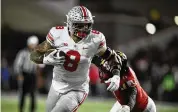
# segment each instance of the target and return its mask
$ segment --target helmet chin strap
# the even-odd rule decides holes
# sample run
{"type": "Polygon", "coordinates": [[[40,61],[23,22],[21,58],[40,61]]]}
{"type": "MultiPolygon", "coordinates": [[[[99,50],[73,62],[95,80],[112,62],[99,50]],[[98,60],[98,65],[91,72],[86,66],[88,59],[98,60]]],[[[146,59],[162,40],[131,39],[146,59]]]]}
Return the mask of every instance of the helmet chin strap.
{"type": "Polygon", "coordinates": [[[75,43],[79,42],[79,41],[83,39],[73,34],[70,33],[72,32],[70,32],[68,27],[68,32],[70,37],[72,38],[75,43]]]}

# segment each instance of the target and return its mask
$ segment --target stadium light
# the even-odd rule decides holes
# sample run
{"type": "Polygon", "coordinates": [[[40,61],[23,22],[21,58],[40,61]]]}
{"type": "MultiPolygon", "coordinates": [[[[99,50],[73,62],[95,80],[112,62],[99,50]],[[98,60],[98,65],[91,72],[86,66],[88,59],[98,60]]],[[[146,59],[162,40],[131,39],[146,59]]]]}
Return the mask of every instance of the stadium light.
{"type": "Polygon", "coordinates": [[[150,34],[155,34],[156,30],[156,29],[155,25],[151,23],[147,23],[146,26],[146,31],[150,34]]]}
{"type": "Polygon", "coordinates": [[[174,19],[176,25],[178,25],[178,16],[175,16],[174,19]]]}

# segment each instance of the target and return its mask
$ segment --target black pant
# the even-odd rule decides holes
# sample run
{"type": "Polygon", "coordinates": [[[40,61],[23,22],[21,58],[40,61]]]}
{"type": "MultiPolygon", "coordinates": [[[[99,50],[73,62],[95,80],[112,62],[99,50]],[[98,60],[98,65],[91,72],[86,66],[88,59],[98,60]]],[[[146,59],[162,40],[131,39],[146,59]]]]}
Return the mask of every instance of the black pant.
{"type": "Polygon", "coordinates": [[[20,85],[20,95],[19,110],[20,112],[24,112],[24,108],[25,98],[28,92],[30,94],[31,100],[30,112],[34,112],[35,110],[36,99],[35,96],[36,82],[36,78],[35,74],[31,74],[23,72],[23,75],[24,79],[22,83],[20,85]]]}

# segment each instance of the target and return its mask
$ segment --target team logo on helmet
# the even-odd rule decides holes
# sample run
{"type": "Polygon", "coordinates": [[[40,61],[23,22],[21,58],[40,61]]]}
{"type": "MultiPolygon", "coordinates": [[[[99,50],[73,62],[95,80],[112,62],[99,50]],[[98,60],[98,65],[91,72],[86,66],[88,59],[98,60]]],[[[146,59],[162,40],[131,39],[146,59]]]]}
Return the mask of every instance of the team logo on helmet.
{"type": "Polygon", "coordinates": [[[86,7],[82,6],[76,6],[74,7],[70,10],[66,16],[67,16],[67,24],[70,34],[76,36],[80,38],[84,38],[87,37],[87,36],[90,32],[92,30],[92,26],[94,22],[93,17],[91,13],[86,7]]]}

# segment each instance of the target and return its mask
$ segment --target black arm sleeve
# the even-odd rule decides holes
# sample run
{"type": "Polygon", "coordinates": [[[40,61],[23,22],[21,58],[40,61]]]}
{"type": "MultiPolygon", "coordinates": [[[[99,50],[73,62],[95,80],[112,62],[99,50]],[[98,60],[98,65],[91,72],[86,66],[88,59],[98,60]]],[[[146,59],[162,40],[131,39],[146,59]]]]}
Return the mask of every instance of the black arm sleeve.
{"type": "Polygon", "coordinates": [[[96,55],[92,58],[92,61],[90,61],[98,67],[100,67],[101,66],[102,58],[96,55]]]}
{"type": "Polygon", "coordinates": [[[125,66],[127,65],[127,57],[124,53],[120,51],[116,51],[117,55],[119,55],[121,57],[122,65],[125,66]]]}
{"type": "Polygon", "coordinates": [[[113,49],[113,51],[109,48],[107,48],[106,52],[101,56],[99,56],[95,55],[92,60],[92,63],[96,65],[100,70],[106,73],[112,75],[110,76],[114,75],[119,74],[117,75],[124,73],[127,69],[127,59],[126,55],[122,52],[118,51],[116,53],[113,49]]]}
{"type": "Polygon", "coordinates": [[[131,108],[130,109],[131,111],[134,107],[136,103],[137,90],[136,87],[130,87],[132,88],[127,88],[129,89],[128,92],[128,97],[129,97],[127,105],[131,108]]]}
{"type": "Polygon", "coordinates": [[[123,73],[127,72],[128,68],[127,61],[127,57],[124,53],[120,51],[116,51],[117,55],[119,55],[121,57],[122,65],[121,70],[121,74],[125,74],[123,73]]]}

